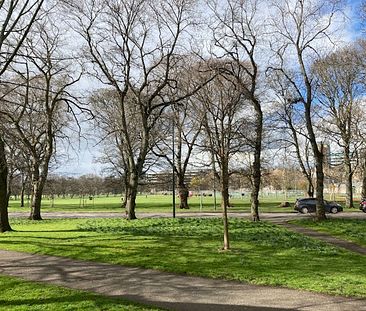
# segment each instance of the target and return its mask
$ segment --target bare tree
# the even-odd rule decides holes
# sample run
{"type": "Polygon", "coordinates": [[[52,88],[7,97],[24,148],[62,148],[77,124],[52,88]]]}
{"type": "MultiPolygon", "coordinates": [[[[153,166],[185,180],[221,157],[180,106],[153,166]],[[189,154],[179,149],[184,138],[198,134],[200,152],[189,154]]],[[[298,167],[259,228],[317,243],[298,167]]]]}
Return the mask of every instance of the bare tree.
{"type": "MultiPolygon", "coordinates": [[[[158,132],[158,138],[154,152],[157,156],[162,157],[166,160],[170,167],[172,167],[177,178],[177,183],[180,202],[180,209],[189,209],[188,201],[189,193],[189,189],[186,180],[186,173],[190,166],[192,168],[190,161],[192,157],[197,139],[202,129],[202,119],[198,118],[194,115],[196,98],[193,96],[182,101],[178,104],[174,105],[163,114],[160,130],[158,132]]],[[[176,86],[180,91],[181,94],[188,93],[192,88],[192,84],[197,85],[201,84],[201,81],[213,79],[215,73],[208,70],[205,62],[199,61],[191,56],[183,56],[180,60],[180,64],[174,68],[174,73],[176,81],[176,86]]],[[[177,95],[174,91],[169,94],[173,103],[177,95]]]]}
{"type": "Polygon", "coordinates": [[[177,183],[180,202],[180,209],[189,209],[188,199],[189,195],[189,190],[188,185],[186,182],[186,174],[190,164],[191,157],[195,147],[196,141],[202,129],[202,120],[193,116],[194,110],[193,97],[183,102],[179,105],[173,106],[170,111],[166,111],[162,117],[163,128],[159,133],[159,139],[157,140],[154,152],[157,156],[165,159],[171,168],[172,167],[177,178],[177,183]]]}
{"type": "MultiPolygon", "coordinates": [[[[228,223],[227,210],[229,206],[229,191],[230,161],[233,155],[239,152],[243,146],[242,135],[244,121],[243,112],[245,100],[242,95],[242,86],[238,83],[236,78],[230,75],[222,75],[217,77],[208,85],[199,92],[199,96],[198,117],[203,119],[204,135],[201,139],[203,139],[203,144],[209,152],[208,156],[213,155],[219,168],[219,176],[221,187],[221,193],[222,197],[221,204],[223,214],[224,232],[224,240],[223,249],[226,250],[230,248],[229,237],[229,227],[228,223]]],[[[222,64],[217,64],[219,68],[222,64]]]]}
{"type": "MultiPolygon", "coordinates": [[[[126,132],[128,133],[130,152],[134,152],[134,157],[138,157],[140,143],[142,126],[136,110],[137,106],[126,98],[123,107],[120,104],[120,99],[118,93],[113,89],[100,89],[94,93],[91,97],[92,108],[95,115],[94,121],[99,131],[100,136],[99,141],[104,149],[102,159],[99,159],[112,166],[115,171],[121,176],[124,182],[124,200],[121,206],[126,207],[127,200],[130,189],[128,185],[130,177],[128,162],[129,158],[126,140],[126,132]],[[121,122],[125,119],[125,123],[121,122]]],[[[148,144],[148,151],[150,151],[154,142],[150,140],[148,144]]],[[[140,178],[144,171],[141,172],[140,178]]]]}
{"type": "Polygon", "coordinates": [[[285,147],[289,149],[288,152],[294,151],[298,163],[302,174],[307,181],[307,195],[313,198],[314,192],[313,173],[311,159],[310,160],[309,140],[307,139],[305,121],[301,112],[302,108],[302,104],[299,98],[295,97],[296,93],[292,86],[287,83],[287,79],[275,72],[268,71],[273,75],[268,77],[270,86],[273,90],[275,94],[275,102],[272,108],[273,113],[271,118],[272,126],[275,132],[279,137],[279,141],[283,143],[285,147]]]}
{"type": "Polygon", "coordinates": [[[194,15],[193,2],[189,0],[148,1],[144,0],[134,1],[88,0],[80,4],[72,1],[66,1],[74,14],[75,27],[84,39],[88,50],[87,54],[93,66],[95,76],[99,81],[112,87],[118,95],[121,114],[121,118],[123,141],[127,159],[128,181],[128,190],[126,206],[127,219],[136,219],[135,211],[137,190],[139,182],[150,147],[151,134],[165,108],[188,95],[177,96],[173,103],[165,95],[169,90],[174,89],[174,77],[170,74],[177,61],[177,55],[184,50],[183,44],[194,15]],[[141,125],[138,146],[134,145],[128,124],[127,111],[127,101],[135,106],[136,117],[141,125]]]}
{"type": "MultiPolygon", "coordinates": [[[[0,0],[0,79],[5,75],[8,68],[12,63],[14,59],[17,55],[25,39],[28,35],[34,22],[36,19],[43,4],[44,0],[36,0],[32,1],[26,0],[21,0],[17,1],[13,0],[8,1],[0,0]]],[[[0,231],[3,232],[12,230],[9,223],[8,214],[7,175],[8,171],[5,150],[5,145],[3,135],[4,128],[0,128],[0,212],[0,231]]],[[[0,81],[0,86],[3,87],[1,80],[0,81]]]]}
{"type": "Polygon", "coordinates": [[[231,66],[226,66],[222,68],[226,75],[231,74],[241,86],[242,94],[251,105],[253,110],[252,122],[254,126],[254,131],[250,140],[247,136],[247,142],[251,145],[253,154],[253,159],[251,171],[251,181],[252,185],[251,198],[251,211],[253,221],[259,221],[259,202],[258,198],[260,189],[261,177],[261,157],[263,134],[263,115],[260,94],[259,78],[260,78],[259,64],[260,38],[264,33],[263,17],[261,14],[261,6],[264,2],[257,0],[224,0],[226,1],[209,0],[207,3],[213,15],[210,27],[213,34],[214,54],[218,57],[224,57],[229,60],[231,66]]]}
{"type": "Polygon", "coordinates": [[[317,97],[323,106],[325,111],[322,124],[322,130],[328,135],[329,139],[337,144],[342,149],[345,173],[346,177],[346,207],[353,207],[353,177],[354,171],[357,166],[357,154],[363,143],[360,134],[359,126],[364,116],[360,104],[362,97],[365,93],[365,87],[364,83],[365,74],[360,61],[363,57],[354,45],[331,54],[315,63],[313,68],[319,85],[317,88],[317,97]]]}
{"type": "Polygon", "coordinates": [[[273,68],[282,74],[297,92],[293,95],[303,104],[303,113],[307,130],[307,135],[312,148],[313,154],[315,160],[316,174],[317,220],[326,219],[323,194],[324,188],[324,180],[323,161],[324,157],[323,142],[318,142],[315,127],[314,129],[312,114],[314,107],[314,99],[315,87],[313,75],[311,71],[311,64],[318,59],[324,44],[328,44],[328,49],[332,43],[331,39],[333,27],[337,14],[341,9],[341,1],[335,0],[320,1],[312,0],[298,0],[294,1],[290,0],[275,0],[273,3],[273,16],[272,30],[273,40],[272,47],[276,55],[277,63],[273,68]],[[289,70],[296,72],[296,75],[290,75],[289,70]]]}
{"type": "Polygon", "coordinates": [[[365,150],[362,150],[360,153],[360,161],[361,179],[362,183],[361,190],[361,199],[366,198],[366,155],[365,150]]]}
{"type": "Polygon", "coordinates": [[[5,154],[5,144],[3,140],[2,140],[0,135],[0,184],[1,214],[1,229],[0,227],[1,232],[11,231],[13,229],[11,229],[8,217],[8,198],[9,200],[8,193],[7,189],[8,190],[7,186],[8,182],[7,178],[8,176],[8,169],[5,154]]]}
{"type": "Polygon", "coordinates": [[[32,199],[30,219],[41,220],[41,206],[42,194],[49,170],[50,161],[54,155],[56,138],[71,119],[71,115],[75,117],[77,112],[82,110],[76,99],[70,92],[70,88],[80,79],[81,71],[75,70],[75,63],[71,63],[72,58],[65,54],[66,45],[62,38],[61,31],[56,25],[57,21],[55,11],[50,10],[45,12],[41,19],[34,24],[35,31],[25,41],[22,50],[22,56],[18,58],[16,64],[12,66],[13,77],[4,82],[9,86],[9,91],[2,96],[3,106],[3,115],[13,126],[10,132],[18,143],[19,148],[27,151],[31,163],[30,168],[32,188],[32,199]]]}

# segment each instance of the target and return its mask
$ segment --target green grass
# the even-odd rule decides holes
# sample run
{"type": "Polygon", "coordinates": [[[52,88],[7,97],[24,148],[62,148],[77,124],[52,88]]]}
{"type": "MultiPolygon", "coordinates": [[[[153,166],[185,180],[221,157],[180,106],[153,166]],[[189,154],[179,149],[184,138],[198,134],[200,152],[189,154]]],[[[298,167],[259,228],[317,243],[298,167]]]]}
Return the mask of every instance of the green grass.
{"type": "MultiPolygon", "coordinates": [[[[87,197],[83,199],[77,198],[57,198],[53,201],[46,198],[42,198],[42,211],[59,211],[68,212],[79,211],[92,212],[105,211],[116,212],[121,211],[121,196],[111,196],[109,197],[95,197],[94,200],[89,200],[87,197]]],[[[10,200],[9,205],[9,211],[12,212],[28,211],[29,202],[27,200],[25,203],[26,207],[20,208],[20,200],[10,200]]]]}
{"type": "Polygon", "coordinates": [[[366,226],[365,220],[361,219],[330,219],[320,222],[315,222],[312,220],[300,220],[292,221],[292,223],[311,228],[318,231],[325,232],[330,234],[366,247],[366,226]]]}
{"type": "Polygon", "coordinates": [[[352,253],[265,222],[255,223],[239,219],[230,219],[231,251],[221,252],[222,224],[220,219],[179,219],[144,219],[133,221],[118,219],[69,219],[49,220],[35,223],[27,220],[12,220],[12,227],[18,231],[0,235],[0,248],[4,249],[62,256],[80,259],[158,269],[177,273],[236,280],[258,284],[280,286],[348,296],[366,297],[366,275],[364,271],[366,263],[365,256],[352,253]]]}
{"type": "MultiPolygon", "coordinates": [[[[42,211],[47,212],[55,211],[68,212],[121,212],[121,196],[111,196],[109,197],[95,197],[93,200],[76,198],[57,198],[53,201],[44,198],[42,202],[42,211]]],[[[137,197],[137,203],[136,212],[172,212],[172,199],[170,195],[141,195],[137,197]]],[[[198,211],[210,212],[221,211],[219,197],[217,200],[217,206],[215,211],[213,197],[202,197],[202,209],[201,206],[201,201],[200,197],[194,196],[189,199],[190,210],[179,210],[179,200],[177,197],[177,212],[200,212],[198,211]]],[[[295,198],[285,199],[291,203],[291,207],[284,208],[279,206],[285,198],[278,196],[264,196],[260,198],[260,212],[294,212],[293,207],[295,198]]],[[[232,207],[228,209],[232,212],[250,212],[250,202],[248,196],[243,198],[235,197],[231,200],[232,207]]],[[[19,208],[20,202],[16,200],[10,200],[9,212],[29,211],[29,208],[19,208]]],[[[358,211],[358,209],[347,209],[344,211],[358,211]]]]}
{"type": "Polygon", "coordinates": [[[32,282],[23,281],[17,278],[0,276],[0,288],[1,292],[0,303],[0,310],[15,311],[36,311],[43,310],[56,311],[60,310],[64,311],[69,310],[71,311],[86,310],[94,311],[99,310],[121,310],[132,311],[155,310],[160,310],[156,308],[144,306],[124,300],[115,298],[108,298],[95,294],[87,292],[68,289],[56,286],[32,282]]]}

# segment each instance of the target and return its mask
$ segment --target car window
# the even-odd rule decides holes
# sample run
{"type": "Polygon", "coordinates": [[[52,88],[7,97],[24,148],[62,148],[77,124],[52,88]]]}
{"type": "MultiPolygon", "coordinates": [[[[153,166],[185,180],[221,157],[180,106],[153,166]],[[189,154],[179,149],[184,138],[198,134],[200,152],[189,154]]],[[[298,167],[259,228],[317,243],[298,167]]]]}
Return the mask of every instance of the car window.
{"type": "Polygon", "coordinates": [[[302,202],[307,203],[313,200],[314,199],[308,198],[304,199],[299,200],[302,202]]]}
{"type": "Polygon", "coordinates": [[[316,204],[316,199],[308,199],[307,202],[309,204],[316,204]]]}
{"type": "Polygon", "coordinates": [[[301,199],[300,202],[304,204],[307,204],[316,205],[316,199],[312,198],[308,198],[304,199],[301,199]]]}

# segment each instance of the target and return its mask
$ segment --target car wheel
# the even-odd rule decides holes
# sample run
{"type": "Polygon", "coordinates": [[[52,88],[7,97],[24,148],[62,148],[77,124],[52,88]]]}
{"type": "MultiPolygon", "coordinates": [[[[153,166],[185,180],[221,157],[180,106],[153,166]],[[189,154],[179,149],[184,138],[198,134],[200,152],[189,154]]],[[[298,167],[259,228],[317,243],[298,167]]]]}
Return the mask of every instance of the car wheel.
{"type": "Polygon", "coordinates": [[[301,213],[305,214],[309,213],[309,211],[307,207],[303,207],[302,209],[301,207],[301,213]]]}
{"type": "Polygon", "coordinates": [[[338,208],[336,207],[332,207],[330,210],[331,213],[334,214],[338,213],[338,208]]]}

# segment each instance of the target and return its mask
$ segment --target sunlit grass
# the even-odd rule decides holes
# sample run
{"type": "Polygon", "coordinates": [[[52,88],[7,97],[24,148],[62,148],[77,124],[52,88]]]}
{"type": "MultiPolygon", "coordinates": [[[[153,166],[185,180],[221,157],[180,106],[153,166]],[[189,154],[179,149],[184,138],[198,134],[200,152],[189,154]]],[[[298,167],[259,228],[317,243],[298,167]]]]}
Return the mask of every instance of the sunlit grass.
{"type": "MultiPolygon", "coordinates": [[[[44,198],[42,202],[42,211],[47,212],[55,211],[70,212],[119,212],[123,213],[121,206],[121,196],[110,196],[108,197],[102,196],[100,197],[93,197],[91,201],[89,197],[79,198],[58,198],[51,200],[44,198]]],[[[172,199],[171,195],[139,195],[137,198],[137,205],[136,209],[137,213],[142,212],[172,212],[172,199]]],[[[272,195],[270,196],[264,196],[260,197],[260,212],[294,212],[293,205],[297,197],[286,198],[279,196],[272,195]],[[290,207],[280,207],[281,202],[286,201],[290,202],[290,207]]],[[[179,210],[179,199],[176,197],[176,212],[220,212],[220,197],[217,198],[216,209],[214,203],[214,198],[211,196],[192,196],[189,200],[190,210],[179,210]]],[[[235,196],[231,198],[229,212],[250,212],[250,201],[248,196],[241,197],[235,196]]],[[[11,199],[9,211],[12,212],[28,211],[29,207],[20,208],[20,201],[11,199]]],[[[358,211],[358,209],[346,209],[345,212],[354,211],[358,211]]]]}
{"type": "Polygon", "coordinates": [[[231,250],[227,252],[221,251],[221,239],[222,225],[220,219],[179,219],[146,219],[131,221],[120,219],[83,219],[49,220],[35,223],[27,220],[12,220],[12,227],[18,231],[0,235],[0,248],[14,250],[69,257],[79,259],[158,269],[172,272],[242,281],[257,284],[283,286],[333,294],[362,297],[366,297],[366,276],[364,269],[366,262],[365,256],[352,253],[326,244],[268,223],[255,223],[238,219],[230,219],[231,250]]]}

